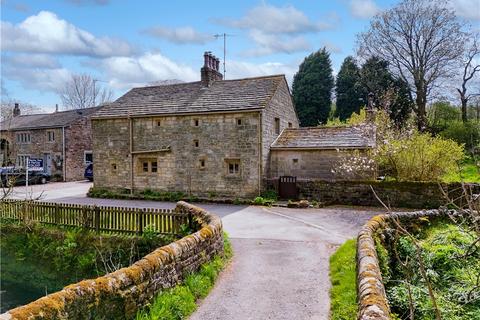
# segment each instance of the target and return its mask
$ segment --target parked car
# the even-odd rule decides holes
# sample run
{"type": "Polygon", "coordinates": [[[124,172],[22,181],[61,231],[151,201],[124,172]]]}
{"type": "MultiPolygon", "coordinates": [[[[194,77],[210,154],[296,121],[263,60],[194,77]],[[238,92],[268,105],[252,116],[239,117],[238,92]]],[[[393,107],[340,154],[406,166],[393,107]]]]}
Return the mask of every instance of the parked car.
{"type": "Polygon", "coordinates": [[[90,163],[86,168],[84,173],[84,177],[90,181],[93,181],[93,163],[90,163]]]}
{"type": "MultiPolygon", "coordinates": [[[[12,167],[5,167],[0,169],[0,178],[2,186],[7,186],[13,184],[18,186],[26,184],[26,173],[25,169],[20,169],[12,167]]],[[[28,175],[28,180],[29,184],[44,184],[51,180],[51,176],[43,171],[35,171],[29,170],[28,175]]]]}

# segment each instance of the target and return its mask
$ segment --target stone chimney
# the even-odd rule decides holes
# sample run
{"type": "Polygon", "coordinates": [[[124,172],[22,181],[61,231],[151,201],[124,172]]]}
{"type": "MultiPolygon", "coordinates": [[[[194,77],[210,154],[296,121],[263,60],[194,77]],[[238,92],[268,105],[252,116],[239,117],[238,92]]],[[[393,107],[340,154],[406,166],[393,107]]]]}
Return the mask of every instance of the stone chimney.
{"type": "Polygon", "coordinates": [[[20,116],[21,112],[19,107],[19,103],[15,103],[14,105],[13,114],[14,117],[20,116]]]}
{"type": "Polygon", "coordinates": [[[204,65],[201,69],[201,81],[205,86],[209,86],[215,81],[219,81],[223,79],[223,75],[219,71],[220,60],[211,54],[211,52],[204,52],[204,65]]]}
{"type": "Polygon", "coordinates": [[[55,107],[55,111],[56,113],[60,110],[58,108],[58,104],[56,104],[55,107]]]}
{"type": "Polygon", "coordinates": [[[366,122],[369,124],[374,124],[376,119],[376,114],[374,102],[374,95],[371,91],[368,95],[368,100],[366,110],[366,122]]]}

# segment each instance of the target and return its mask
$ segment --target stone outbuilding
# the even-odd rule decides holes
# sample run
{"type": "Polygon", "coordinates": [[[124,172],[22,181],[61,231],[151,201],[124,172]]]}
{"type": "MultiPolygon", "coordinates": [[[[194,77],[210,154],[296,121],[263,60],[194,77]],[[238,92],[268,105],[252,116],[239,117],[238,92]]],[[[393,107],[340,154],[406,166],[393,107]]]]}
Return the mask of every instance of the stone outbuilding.
{"type": "Polygon", "coordinates": [[[92,135],[90,117],[103,107],[98,107],[42,114],[21,115],[19,105],[16,103],[12,117],[0,122],[0,166],[8,166],[25,167],[27,158],[41,159],[43,163],[43,170],[53,176],[54,180],[67,181],[82,180],[86,165],[93,161],[92,144],[92,135]]]}
{"type": "Polygon", "coordinates": [[[285,75],[278,75],[222,81],[222,75],[219,71],[219,60],[207,52],[204,56],[204,65],[201,69],[201,81],[167,85],[134,88],[92,117],[94,164],[94,183],[96,187],[137,191],[148,189],[169,192],[177,191],[202,197],[252,197],[260,194],[268,175],[270,163],[270,146],[285,128],[297,128],[299,124],[285,75]]]}
{"type": "MultiPolygon", "coordinates": [[[[271,146],[271,162],[270,179],[277,179],[283,176],[291,176],[301,179],[334,180],[337,178],[332,171],[345,156],[355,151],[361,154],[375,147],[376,143],[375,127],[371,125],[359,125],[361,126],[339,127],[318,127],[288,128],[284,130],[271,146]]],[[[356,176],[360,179],[370,178],[372,177],[356,176]]]]}

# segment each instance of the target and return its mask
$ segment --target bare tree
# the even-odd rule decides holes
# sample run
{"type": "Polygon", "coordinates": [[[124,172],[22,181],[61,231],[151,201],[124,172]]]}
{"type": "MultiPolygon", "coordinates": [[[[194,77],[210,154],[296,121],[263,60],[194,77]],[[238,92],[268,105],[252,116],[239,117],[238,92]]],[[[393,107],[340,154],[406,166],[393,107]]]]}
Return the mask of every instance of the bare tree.
{"type": "Polygon", "coordinates": [[[41,113],[43,110],[38,106],[7,97],[8,98],[2,99],[0,109],[0,121],[4,122],[3,121],[11,119],[13,115],[13,111],[15,103],[18,103],[21,111],[21,114],[24,115],[37,113],[41,113]]]}
{"type": "Polygon", "coordinates": [[[369,30],[358,35],[357,40],[358,44],[358,54],[365,58],[372,56],[376,56],[388,62],[393,72],[409,85],[412,98],[415,102],[414,110],[417,116],[417,125],[422,132],[426,127],[426,112],[427,98],[438,84],[439,80],[446,77],[452,73],[454,63],[463,53],[466,35],[462,30],[463,26],[456,17],[454,11],[449,8],[446,1],[416,0],[404,0],[396,6],[374,17],[371,23],[369,30]]]}
{"type": "Polygon", "coordinates": [[[81,109],[91,107],[111,101],[113,94],[110,89],[102,87],[97,83],[100,80],[95,79],[91,76],[87,74],[80,74],[76,75],[72,75],[72,79],[66,83],[64,87],[60,92],[60,96],[62,100],[64,107],[69,110],[74,109],[81,109]]]}
{"type": "Polygon", "coordinates": [[[465,52],[462,63],[463,65],[463,71],[461,80],[461,84],[460,88],[457,87],[456,89],[459,94],[461,102],[462,118],[463,123],[468,121],[467,112],[467,106],[470,99],[475,96],[480,96],[480,90],[478,87],[476,92],[472,92],[467,94],[467,85],[475,76],[478,72],[480,75],[480,61],[475,59],[477,56],[480,57],[480,41],[479,36],[480,35],[476,34],[472,36],[469,46],[465,52]]]}

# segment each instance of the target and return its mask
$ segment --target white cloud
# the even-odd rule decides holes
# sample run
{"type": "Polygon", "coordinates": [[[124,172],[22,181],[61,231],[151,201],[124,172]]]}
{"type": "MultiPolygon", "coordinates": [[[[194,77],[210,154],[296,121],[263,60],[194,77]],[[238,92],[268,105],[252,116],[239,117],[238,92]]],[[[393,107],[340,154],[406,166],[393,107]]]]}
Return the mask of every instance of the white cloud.
{"type": "Polygon", "coordinates": [[[60,68],[60,64],[57,59],[50,55],[44,54],[25,54],[21,53],[19,54],[2,56],[2,63],[10,67],[17,68],[38,68],[53,69],[60,68]]]}
{"type": "Polygon", "coordinates": [[[473,20],[480,20],[480,1],[478,0],[451,0],[450,3],[458,16],[466,19],[473,20]]]}
{"type": "Polygon", "coordinates": [[[309,50],[311,47],[309,43],[301,36],[287,37],[279,35],[273,34],[268,34],[258,30],[252,30],[250,33],[250,37],[257,43],[257,47],[253,49],[245,51],[245,56],[257,56],[268,55],[274,53],[286,53],[290,54],[295,52],[309,50]]]}
{"type": "Polygon", "coordinates": [[[175,28],[162,27],[158,26],[159,27],[153,27],[146,30],[143,32],[155,37],[162,38],[174,43],[181,44],[193,43],[194,44],[204,44],[215,39],[212,35],[198,32],[190,26],[175,28]]]}
{"type": "Polygon", "coordinates": [[[112,57],[104,59],[99,62],[98,66],[103,72],[106,79],[110,79],[109,83],[111,87],[122,90],[137,86],[143,86],[148,83],[161,80],[176,79],[184,81],[194,81],[199,80],[200,76],[199,72],[195,71],[189,66],[177,63],[159,53],[154,53],[148,52],[136,57],[112,57]]]}
{"type": "Polygon", "coordinates": [[[298,70],[298,65],[293,65],[276,62],[270,62],[258,64],[246,62],[238,61],[227,61],[227,79],[233,79],[250,77],[254,77],[266,75],[281,74],[285,74],[288,82],[291,83],[294,75],[298,70]]]}
{"type": "Polygon", "coordinates": [[[244,55],[251,56],[256,56],[267,55],[277,53],[291,53],[309,50],[311,47],[307,40],[300,35],[308,33],[314,33],[333,28],[336,21],[338,24],[338,17],[334,14],[330,14],[321,22],[313,21],[301,11],[292,6],[288,6],[278,7],[266,4],[262,4],[255,7],[250,10],[240,19],[216,19],[215,22],[231,27],[248,30],[250,38],[254,41],[257,46],[244,52],[244,55]]]}
{"type": "Polygon", "coordinates": [[[22,22],[16,25],[1,21],[2,51],[28,52],[79,55],[95,56],[99,57],[129,55],[132,51],[130,45],[126,42],[106,37],[98,38],[88,32],[78,28],[74,25],[64,20],[58,18],[54,13],[47,11],[41,11],[37,15],[33,15],[27,18],[22,22]]]}
{"type": "Polygon", "coordinates": [[[71,72],[63,67],[53,68],[36,68],[24,67],[26,68],[7,66],[2,67],[2,75],[11,80],[18,81],[24,88],[45,91],[59,92],[57,91],[62,88],[67,80],[71,79],[71,72]]]}
{"type": "Polygon", "coordinates": [[[308,32],[315,32],[331,28],[332,27],[329,23],[313,22],[301,11],[292,6],[278,7],[264,4],[252,8],[243,18],[236,20],[226,19],[216,20],[221,23],[233,27],[245,29],[255,29],[260,30],[266,33],[279,33],[296,34],[308,32]]]}
{"type": "Polygon", "coordinates": [[[350,0],[350,6],[349,4],[350,13],[355,17],[360,18],[367,19],[372,17],[381,11],[379,7],[376,4],[374,0],[350,0]]]}

